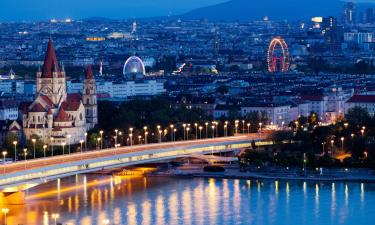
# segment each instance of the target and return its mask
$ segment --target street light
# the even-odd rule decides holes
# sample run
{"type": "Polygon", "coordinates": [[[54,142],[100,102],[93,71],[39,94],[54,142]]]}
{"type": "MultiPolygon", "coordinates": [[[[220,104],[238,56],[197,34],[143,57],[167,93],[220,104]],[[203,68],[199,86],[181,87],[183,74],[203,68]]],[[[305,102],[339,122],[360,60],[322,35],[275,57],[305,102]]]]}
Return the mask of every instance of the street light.
{"type": "Polygon", "coordinates": [[[131,132],[129,135],[130,146],[132,146],[132,140],[133,134],[131,132]]]}
{"type": "Polygon", "coordinates": [[[71,152],[71,135],[69,134],[67,135],[68,139],[68,143],[69,145],[68,154],[72,153],[71,152]]]}
{"type": "Polygon", "coordinates": [[[181,126],[183,126],[183,140],[187,139],[186,138],[186,129],[185,131],[186,127],[186,124],[185,123],[181,126]]]}
{"type": "Polygon", "coordinates": [[[62,142],[62,144],[63,156],[65,153],[65,148],[66,142],[62,142]]]}
{"type": "Polygon", "coordinates": [[[342,143],[342,153],[344,150],[344,139],[346,138],[342,137],[340,138],[342,139],[340,139],[342,143]]]}
{"type": "Polygon", "coordinates": [[[147,144],[147,141],[148,137],[147,139],[149,132],[147,130],[145,133],[145,144],[147,144]]]}
{"type": "Polygon", "coordinates": [[[57,225],[57,219],[59,218],[59,214],[52,214],[51,216],[54,220],[55,225],[57,225]]]}
{"type": "Polygon", "coordinates": [[[211,126],[212,130],[212,138],[216,137],[215,136],[215,126],[213,125],[211,126]]]}
{"type": "Polygon", "coordinates": [[[15,156],[15,161],[17,161],[17,144],[18,142],[17,141],[13,141],[15,156]]]}
{"type": "Polygon", "coordinates": [[[333,156],[334,148],[334,140],[331,140],[331,153],[333,156]]]}
{"type": "Polygon", "coordinates": [[[5,151],[2,152],[3,158],[3,162],[4,168],[3,172],[5,175],[5,168],[6,158],[7,152],[5,151]]]}
{"type": "Polygon", "coordinates": [[[114,130],[116,135],[115,138],[115,148],[117,148],[117,143],[118,133],[118,129],[116,129],[114,130]]]}
{"type": "Polygon", "coordinates": [[[4,215],[4,225],[7,225],[7,214],[9,213],[9,209],[7,208],[2,208],[2,212],[4,215]]]}
{"type": "Polygon", "coordinates": [[[23,149],[24,155],[25,164],[25,168],[26,170],[27,156],[27,149],[25,149],[27,148],[23,149]]]}
{"type": "Polygon", "coordinates": [[[148,128],[149,127],[145,126],[142,128],[144,129],[145,139],[145,144],[147,144],[147,140],[148,130],[147,132],[148,128]]]}
{"type": "Polygon", "coordinates": [[[163,142],[162,141],[161,134],[162,136],[162,130],[159,129],[158,131],[159,135],[159,143],[163,142]]]}
{"type": "Polygon", "coordinates": [[[44,158],[46,158],[46,153],[47,145],[43,145],[44,158]]]}
{"type": "Polygon", "coordinates": [[[36,157],[36,139],[32,139],[33,147],[33,154],[35,160],[36,157]]]}
{"type": "Polygon", "coordinates": [[[51,151],[53,157],[54,155],[54,147],[53,140],[54,142],[54,137],[51,137],[50,139],[51,147],[51,151]]]}
{"type": "Polygon", "coordinates": [[[247,124],[247,133],[250,134],[250,125],[252,124],[248,123],[247,124]]]}
{"type": "Polygon", "coordinates": [[[201,126],[199,126],[199,135],[200,133],[199,138],[202,139],[202,131],[203,127],[201,126]]]}
{"type": "Polygon", "coordinates": [[[350,123],[345,122],[347,123],[344,123],[344,127],[347,128],[348,128],[349,124],[350,123]]]}
{"type": "Polygon", "coordinates": [[[205,122],[205,128],[206,134],[206,138],[208,138],[208,122],[205,122]]]}
{"type": "Polygon", "coordinates": [[[81,155],[83,153],[83,149],[82,151],[83,147],[84,140],[80,140],[80,144],[81,148],[80,151],[81,149],[81,155]]]}
{"type": "Polygon", "coordinates": [[[186,128],[187,134],[187,140],[189,140],[189,135],[190,127],[188,127],[186,128]]]}
{"type": "Polygon", "coordinates": [[[194,138],[198,139],[198,124],[196,123],[194,124],[195,128],[195,135],[196,137],[194,138]]]}
{"type": "Polygon", "coordinates": [[[104,148],[103,147],[103,135],[104,131],[103,130],[99,130],[101,131],[99,132],[101,137],[100,138],[100,149],[104,148]]]}
{"type": "Polygon", "coordinates": [[[242,120],[242,133],[245,133],[245,120],[242,120]]]}
{"type": "Polygon", "coordinates": [[[260,121],[259,125],[260,129],[259,130],[261,135],[262,131],[262,125],[263,125],[260,121]]]}
{"type": "Polygon", "coordinates": [[[170,125],[171,135],[171,141],[174,141],[174,125],[172,124],[170,125]]]}
{"type": "Polygon", "coordinates": [[[87,138],[88,134],[86,131],[84,135],[85,135],[85,151],[87,151],[87,138]]]}
{"type": "Polygon", "coordinates": [[[140,134],[138,137],[138,144],[142,144],[141,143],[142,136],[140,134]]]}
{"type": "Polygon", "coordinates": [[[238,125],[239,121],[237,120],[235,120],[235,134],[239,133],[238,132],[238,125]]]}

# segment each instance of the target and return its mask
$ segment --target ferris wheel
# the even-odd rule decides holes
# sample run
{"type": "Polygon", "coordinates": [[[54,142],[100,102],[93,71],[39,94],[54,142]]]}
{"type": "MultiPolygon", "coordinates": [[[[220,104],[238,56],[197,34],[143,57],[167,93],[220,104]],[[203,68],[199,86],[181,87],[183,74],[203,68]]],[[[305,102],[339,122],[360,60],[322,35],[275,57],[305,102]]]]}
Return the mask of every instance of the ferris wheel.
{"type": "Polygon", "coordinates": [[[290,62],[290,57],[288,47],[284,39],[283,38],[278,36],[279,37],[274,37],[271,41],[268,48],[267,56],[268,70],[270,73],[281,72],[286,72],[289,70],[290,62]]]}

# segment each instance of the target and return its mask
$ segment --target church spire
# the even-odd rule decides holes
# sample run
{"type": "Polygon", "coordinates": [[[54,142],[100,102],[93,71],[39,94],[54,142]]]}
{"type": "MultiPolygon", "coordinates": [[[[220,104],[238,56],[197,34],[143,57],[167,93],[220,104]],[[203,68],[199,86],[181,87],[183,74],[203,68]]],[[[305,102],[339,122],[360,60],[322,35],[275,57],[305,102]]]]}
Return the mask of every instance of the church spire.
{"type": "Polygon", "coordinates": [[[45,56],[44,63],[43,67],[42,72],[41,78],[52,78],[53,76],[53,72],[57,72],[59,71],[58,66],[57,58],[56,56],[54,47],[51,38],[48,43],[47,51],[45,56]]]}
{"type": "Polygon", "coordinates": [[[93,71],[92,70],[92,66],[90,65],[88,65],[86,69],[85,75],[85,79],[94,79],[93,71]]]}

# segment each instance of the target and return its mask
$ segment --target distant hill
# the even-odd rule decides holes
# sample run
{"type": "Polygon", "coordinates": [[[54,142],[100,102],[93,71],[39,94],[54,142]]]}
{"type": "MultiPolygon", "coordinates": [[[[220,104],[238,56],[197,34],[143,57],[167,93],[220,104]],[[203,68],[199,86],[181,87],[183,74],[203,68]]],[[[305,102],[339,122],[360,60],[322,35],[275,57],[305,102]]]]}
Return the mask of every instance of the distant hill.
{"type": "MultiPolygon", "coordinates": [[[[206,18],[210,20],[224,21],[247,20],[261,20],[264,16],[268,16],[272,20],[278,21],[285,20],[292,21],[309,19],[316,16],[339,16],[343,8],[343,2],[339,0],[230,0],[230,1],[223,3],[193,10],[183,15],[182,18],[187,19],[197,19],[206,18]]],[[[375,4],[359,4],[359,8],[367,7],[370,5],[374,6],[375,4]]]]}

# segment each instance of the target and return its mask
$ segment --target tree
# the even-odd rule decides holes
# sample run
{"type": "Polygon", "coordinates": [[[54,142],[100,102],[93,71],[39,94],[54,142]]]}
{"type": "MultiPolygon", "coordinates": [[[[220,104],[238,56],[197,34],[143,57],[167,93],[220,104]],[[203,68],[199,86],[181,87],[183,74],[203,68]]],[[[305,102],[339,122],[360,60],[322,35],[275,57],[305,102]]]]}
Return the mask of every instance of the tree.
{"type": "Polygon", "coordinates": [[[271,139],[274,143],[278,145],[282,145],[284,141],[288,141],[286,142],[290,143],[293,137],[293,133],[290,131],[274,131],[271,135],[271,139]]]}
{"type": "Polygon", "coordinates": [[[345,117],[346,117],[347,120],[351,127],[360,127],[365,126],[371,122],[371,118],[367,110],[363,108],[359,107],[355,107],[350,109],[349,110],[345,117]]]}
{"type": "Polygon", "coordinates": [[[216,92],[221,94],[224,95],[228,93],[229,91],[229,87],[225,85],[222,85],[218,87],[216,91],[216,92]]]}

